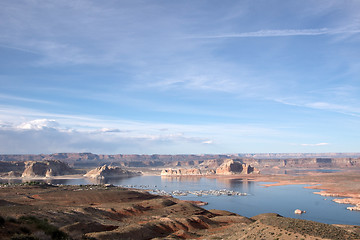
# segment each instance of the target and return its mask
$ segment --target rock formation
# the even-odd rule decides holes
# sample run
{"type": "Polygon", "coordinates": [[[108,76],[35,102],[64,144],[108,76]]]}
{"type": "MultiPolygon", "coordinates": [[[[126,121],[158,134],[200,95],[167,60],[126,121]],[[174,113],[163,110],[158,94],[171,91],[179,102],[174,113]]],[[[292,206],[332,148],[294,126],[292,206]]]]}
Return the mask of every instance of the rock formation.
{"type": "Polygon", "coordinates": [[[242,174],[258,173],[259,171],[253,167],[248,164],[244,164],[240,162],[232,160],[233,159],[228,159],[223,162],[216,170],[212,169],[202,169],[198,168],[182,169],[165,169],[161,171],[161,175],[164,176],[175,176],[196,175],[210,175],[214,174],[221,175],[242,174]]]}
{"type": "Polygon", "coordinates": [[[299,209],[297,209],[293,212],[296,214],[302,214],[307,212],[299,209]]]}
{"type": "Polygon", "coordinates": [[[8,178],[12,178],[21,177],[21,175],[24,170],[25,166],[24,162],[20,162],[10,161],[8,162],[0,161],[0,177],[8,178]]]}
{"type": "Polygon", "coordinates": [[[47,177],[63,175],[74,174],[76,173],[76,170],[70,168],[67,164],[60,161],[54,160],[50,160],[48,161],[29,161],[25,162],[25,169],[22,174],[21,177],[25,178],[38,177],[47,177]]]}
{"type": "Polygon", "coordinates": [[[224,161],[225,162],[216,169],[216,174],[221,175],[244,174],[249,174],[257,171],[255,168],[247,164],[242,163],[231,159],[228,159],[224,161]]]}
{"type": "Polygon", "coordinates": [[[224,161],[224,159],[209,159],[211,160],[206,160],[199,164],[198,166],[200,166],[202,168],[215,169],[219,167],[224,161]]]}
{"type": "Polygon", "coordinates": [[[104,165],[104,166],[96,168],[92,170],[91,170],[84,175],[86,177],[97,179],[114,178],[119,177],[123,177],[138,176],[142,174],[141,172],[136,172],[128,171],[119,167],[114,167],[106,165],[104,165]]]}
{"type": "Polygon", "coordinates": [[[360,211],[360,205],[356,205],[358,206],[351,207],[347,207],[348,210],[353,211],[360,211]]]}

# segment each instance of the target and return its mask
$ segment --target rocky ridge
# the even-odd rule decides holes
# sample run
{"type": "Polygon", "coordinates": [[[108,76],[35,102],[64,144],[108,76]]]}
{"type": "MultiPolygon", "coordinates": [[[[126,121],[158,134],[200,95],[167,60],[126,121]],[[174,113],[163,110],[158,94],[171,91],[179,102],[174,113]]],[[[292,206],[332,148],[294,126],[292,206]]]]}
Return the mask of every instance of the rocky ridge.
{"type": "Polygon", "coordinates": [[[360,153],[317,153],[311,154],[299,153],[289,154],[285,153],[253,154],[227,154],[181,155],[165,155],[153,154],[155,155],[119,154],[109,155],[103,154],[81,153],[56,153],[54,154],[24,155],[0,155],[0,161],[15,161],[19,162],[32,161],[57,160],[68,163],[70,166],[78,168],[98,167],[107,164],[126,167],[186,167],[207,165],[211,168],[219,167],[225,159],[231,158],[240,160],[244,163],[246,163],[259,169],[272,167],[291,168],[360,168],[360,153]]]}

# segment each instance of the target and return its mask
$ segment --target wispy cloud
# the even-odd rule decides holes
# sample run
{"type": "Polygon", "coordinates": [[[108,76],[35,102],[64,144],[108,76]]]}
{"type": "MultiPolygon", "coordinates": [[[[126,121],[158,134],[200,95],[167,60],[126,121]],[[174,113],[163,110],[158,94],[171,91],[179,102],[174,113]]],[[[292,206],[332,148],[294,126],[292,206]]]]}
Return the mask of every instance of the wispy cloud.
{"type": "Polygon", "coordinates": [[[360,108],[356,107],[349,106],[345,105],[329,103],[325,102],[312,102],[314,103],[309,103],[305,104],[305,106],[318,109],[330,110],[344,113],[351,114],[360,114],[360,108]]]}
{"type": "Polygon", "coordinates": [[[360,108],[352,105],[346,104],[329,103],[329,102],[318,101],[310,102],[312,101],[296,100],[274,99],[274,101],[287,105],[301,107],[323,110],[339,113],[352,116],[359,117],[360,117],[360,108]]]}
{"type": "Polygon", "coordinates": [[[153,83],[150,84],[151,87],[172,88],[182,88],[194,90],[207,90],[211,91],[230,92],[241,89],[242,84],[231,79],[224,77],[219,76],[199,75],[193,76],[183,76],[182,78],[166,80],[153,83]]]}
{"type": "Polygon", "coordinates": [[[58,105],[58,103],[55,103],[50,101],[37,99],[31,98],[22,97],[11,95],[5,94],[1,94],[0,92],[0,99],[12,100],[19,101],[30,102],[37,103],[50,104],[54,104],[58,105]]]}
{"type": "Polygon", "coordinates": [[[211,39],[212,38],[239,38],[262,37],[276,37],[299,36],[308,36],[327,35],[348,34],[353,34],[360,33],[360,29],[337,29],[322,28],[318,29],[292,29],[270,30],[263,30],[251,32],[238,33],[222,34],[211,35],[189,36],[185,38],[211,39]]]}
{"type": "Polygon", "coordinates": [[[38,55],[43,55],[39,52],[35,51],[29,49],[18,47],[8,45],[0,44],[0,48],[4,48],[11,49],[19,51],[33,54],[38,55]]]}
{"type": "Polygon", "coordinates": [[[325,146],[330,144],[328,143],[316,143],[312,144],[304,143],[305,144],[301,144],[301,146],[312,146],[310,147],[317,146],[325,146]]]}

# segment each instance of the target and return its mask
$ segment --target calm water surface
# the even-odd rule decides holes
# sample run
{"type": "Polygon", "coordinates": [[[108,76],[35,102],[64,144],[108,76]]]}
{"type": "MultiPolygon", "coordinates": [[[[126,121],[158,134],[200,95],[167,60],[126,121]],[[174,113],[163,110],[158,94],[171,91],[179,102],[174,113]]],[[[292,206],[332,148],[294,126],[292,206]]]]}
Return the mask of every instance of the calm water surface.
{"type": "MultiPolygon", "coordinates": [[[[206,209],[219,209],[234,212],[247,217],[251,217],[263,213],[273,212],[288,217],[311,220],[331,224],[343,224],[360,225],[360,212],[345,210],[349,205],[335,203],[331,201],[334,198],[320,196],[312,193],[319,190],[307,189],[303,187],[307,185],[291,185],[267,187],[262,186],[262,182],[249,181],[241,179],[211,179],[199,177],[171,177],[149,176],[139,176],[137,177],[114,179],[110,179],[103,183],[110,183],[119,186],[123,186],[147,189],[157,189],[169,192],[176,190],[188,191],[205,190],[217,190],[226,189],[249,194],[246,196],[217,196],[209,195],[197,196],[193,195],[181,196],[176,196],[177,198],[187,200],[198,200],[208,202],[206,209]],[[299,215],[294,214],[295,209],[307,210],[305,214],[299,215]]],[[[47,181],[53,184],[65,184],[69,185],[92,184],[100,183],[93,180],[87,179],[58,179],[47,181]]]]}

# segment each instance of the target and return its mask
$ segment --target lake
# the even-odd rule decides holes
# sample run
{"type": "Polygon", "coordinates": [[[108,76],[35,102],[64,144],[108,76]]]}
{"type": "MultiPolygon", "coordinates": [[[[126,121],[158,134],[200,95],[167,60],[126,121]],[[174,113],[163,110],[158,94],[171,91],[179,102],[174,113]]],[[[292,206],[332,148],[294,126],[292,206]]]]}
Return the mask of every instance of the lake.
{"type": "MultiPolygon", "coordinates": [[[[291,185],[264,187],[261,182],[251,181],[240,179],[229,179],[197,177],[172,177],[150,176],[137,176],[137,177],[114,179],[109,179],[102,183],[108,183],[119,186],[130,187],[144,189],[155,189],[162,190],[168,193],[177,190],[181,191],[218,190],[225,189],[248,194],[246,196],[208,195],[197,196],[192,194],[185,196],[174,196],[180,199],[187,200],[198,200],[210,203],[203,208],[208,209],[219,209],[234,212],[243,216],[250,217],[263,213],[267,213],[271,212],[280,214],[282,216],[316,221],[331,224],[341,224],[360,225],[360,212],[346,210],[347,204],[340,204],[333,202],[331,197],[325,197],[312,193],[317,190],[303,188],[307,185],[291,185]],[[294,214],[295,209],[305,210],[306,214],[298,215],[294,214]]],[[[55,179],[46,181],[54,184],[79,185],[100,183],[93,179],[55,179]]],[[[1,182],[8,182],[3,180],[1,182]]]]}

